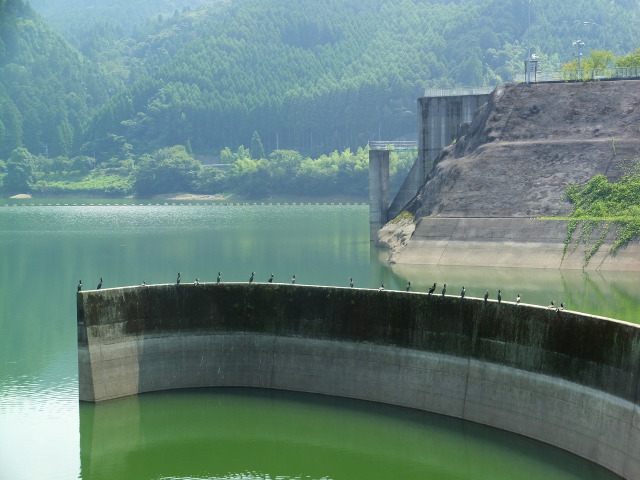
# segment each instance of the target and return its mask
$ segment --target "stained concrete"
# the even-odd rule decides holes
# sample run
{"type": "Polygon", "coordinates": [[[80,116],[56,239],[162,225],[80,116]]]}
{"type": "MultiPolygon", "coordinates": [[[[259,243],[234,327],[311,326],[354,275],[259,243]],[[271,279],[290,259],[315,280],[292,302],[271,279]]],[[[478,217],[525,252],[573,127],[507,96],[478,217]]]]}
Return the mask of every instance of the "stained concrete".
{"type": "Polygon", "coordinates": [[[275,284],[209,284],[201,285],[163,285],[78,292],[79,400],[97,402],[145,392],[186,387],[235,386],[291,390],[362,399],[434,412],[481,423],[534,438],[592,460],[627,479],[640,478],[640,430],[638,393],[640,376],[640,327],[627,323],[570,312],[525,305],[404,292],[275,284]]]}
{"type": "Polygon", "coordinates": [[[407,238],[407,228],[398,223],[386,226],[378,232],[378,243],[390,249],[389,263],[424,265],[541,268],[580,270],[584,268],[615,271],[640,271],[640,242],[634,241],[612,253],[612,248],[616,239],[615,230],[611,229],[604,237],[604,242],[593,255],[591,251],[600,239],[602,228],[595,229],[585,236],[579,227],[571,238],[567,240],[568,221],[530,218],[457,218],[423,217],[418,220],[414,230],[409,230],[411,238],[407,238]]]}

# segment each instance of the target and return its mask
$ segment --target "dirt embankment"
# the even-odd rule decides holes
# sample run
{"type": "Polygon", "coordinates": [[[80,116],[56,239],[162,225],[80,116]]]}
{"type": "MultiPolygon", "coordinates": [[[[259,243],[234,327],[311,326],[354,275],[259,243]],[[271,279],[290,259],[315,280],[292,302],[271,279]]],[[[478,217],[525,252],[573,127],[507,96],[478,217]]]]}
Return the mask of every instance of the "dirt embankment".
{"type": "MultiPolygon", "coordinates": [[[[425,184],[408,207],[418,226],[422,218],[531,218],[567,215],[572,209],[564,195],[569,184],[583,184],[596,175],[603,174],[613,181],[623,175],[625,165],[640,157],[640,80],[621,80],[583,83],[505,84],[498,86],[490,96],[489,101],[476,114],[473,121],[463,129],[465,133],[456,143],[444,149],[437,158],[425,184]]],[[[395,261],[401,262],[401,247],[394,250],[395,261]]],[[[409,263],[421,263],[414,255],[409,263]]],[[[415,235],[404,244],[412,245],[415,235]]],[[[474,241],[473,232],[469,232],[469,241],[474,241]]],[[[510,238],[509,232],[505,230],[503,238],[510,238]]],[[[564,243],[564,236],[557,241],[564,243]]]]}

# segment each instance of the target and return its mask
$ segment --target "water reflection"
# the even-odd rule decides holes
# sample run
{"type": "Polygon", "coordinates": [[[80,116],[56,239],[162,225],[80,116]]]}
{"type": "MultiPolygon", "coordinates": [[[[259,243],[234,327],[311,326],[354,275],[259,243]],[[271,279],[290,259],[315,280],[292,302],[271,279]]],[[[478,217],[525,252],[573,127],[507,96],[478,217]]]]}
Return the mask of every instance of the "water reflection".
{"type": "MultiPolygon", "coordinates": [[[[517,295],[521,295],[522,303],[546,306],[555,300],[556,306],[563,302],[567,309],[638,323],[640,319],[640,293],[637,288],[640,283],[640,274],[627,272],[534,269],[471,267],[447,267],[396,264],[388,266],[398,280],[392,282],[398,290],[410,279],[412,283],[412,290],[425,291],[436,281],[439,287],[435,292],[440,292],[442,284],[447,283],[447,294],[458,295],[462,286],[466,286],[466,296],[481,298],[488,289],[491,298],[495,299],[500,288],[504,301],[515,301],[517,295]]],[[[378,261],[384,260],[385,252],[378,251],[378,261]]]]}
{"type": "Polygon", "coordinates": [[[82,477],[94,479],[160,478],[253,479],[336,479],[347,478],[388,479],[468,479],[525,478],[532,480],[577,479],[609,480],[617,478],[597,467],[558,450],[511,434],[436,415],[356,401],[327,398],[309,395],[255,390],[208,389],[143,395],[100,405],[82,405],[80,411],[82,438],[81,445],[82,477]]]}

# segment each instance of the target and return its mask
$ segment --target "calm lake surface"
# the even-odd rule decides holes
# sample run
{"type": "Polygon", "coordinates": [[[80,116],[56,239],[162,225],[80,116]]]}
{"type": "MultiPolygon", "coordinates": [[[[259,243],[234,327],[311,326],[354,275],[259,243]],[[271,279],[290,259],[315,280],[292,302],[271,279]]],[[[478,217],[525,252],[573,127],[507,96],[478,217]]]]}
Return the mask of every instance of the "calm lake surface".
{"type": "Polygon", "coordinates": [[[552,299],[573,309],[635,322],[640,316],[639,275],[503,269],[454,269],[385,265],[385,253],[369,247],[367,205],[134,206],[0,207],[0,479],[290,479],[553,480],[606,480],[618,478],[576,457],[520,437],[440,416],[361,402],[279,392],[209,389],[148,394],[98,405],[78,403],[75,291],[80,278],[86,289],[94,288],[102,275],[105,287],[174,282],[179,270],[184,282],[213,281],[220,270],[224,281],[247,281],[252,271],[262,283],[273,273],[277,282],[288,282],[295,273],[299,283],[346,286],[351,276],[358,287],[403,289],[408,279],[416,290],[425,290],[434,282],[448,284],[448,293],[457,294],[464,283],[468,296],[482,296],[488,288],[494,298],[499,287],[505,300],[513,300],[519,292],[524,302],[545,305],[552,299]]]}

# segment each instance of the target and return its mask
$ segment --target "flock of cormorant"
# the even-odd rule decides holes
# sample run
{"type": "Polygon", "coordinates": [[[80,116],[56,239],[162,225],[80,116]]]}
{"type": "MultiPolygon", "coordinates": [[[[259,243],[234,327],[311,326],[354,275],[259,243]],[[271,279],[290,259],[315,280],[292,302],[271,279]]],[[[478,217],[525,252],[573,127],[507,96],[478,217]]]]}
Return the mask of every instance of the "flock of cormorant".
{"type": "MultiPolygon", "coordinates": [[[[548,307],[549,309],[564,310],[564,303],[560,303],[560,306],[556,306],[555,301],[551,301],[548,307]]],[[[428,295],[431,295],[435,292],[437,284],[435,282],[427,291],[428,295]]],[[[502,294],[500,288],[497,293],[497,300],[499,304],[502,302],[502,294]]],[[[465,298],[466,292],[465,286],[463,286],[460,295],[460,299],[465,298]]],[[[445,283],[440,294],[444,297],[446,294],[447,288],[447,284],[445,283]]],[[[216,284],[221,284],[221,272],[217,272],[216,284]]],[[[100,280],[96,288],[98,290],[102,288],[104,278],[100,277],[100,280]]],[[[521,299],[520,294],[517,294],[515,302],[516,306],[520,305],[521,299]]],[[[487,290],[483,297],[485,302],[487,302],[490,296],[489,290],[487,290]]],[[[251,273],[248,283],[253,283],[255,276],[255,272],[251,272],[251,273]]],[[[411,281],[408,281],[405,288],[405,292],[409,292],[411,288],[411,281]]],[[[178,286],[181,282],[181,272],[178,272],[176,282],[178,286]]],[[[354,289],[354,281],[351,276],[349,279],[349,287],[354,289]]],[[[267,280],[267,283],[273,283],[274,277],[272,272],[270,276],[267,280]]],[[[79,293],[82,289],[82,281],[80,280],[77,287],[79,293]]],[[[291,280],[291,284],[296,284],[296,275],[294,274],[291,280]]],[[[377,289],[382,292],[386,288],[384,283],[377,289]]],[[[196,285],[200,285],[200,279],[196,278],[193,284],[196,285]]],[[[144,280],[140,286],[145,286],[148,284],[144,280]]]]}

